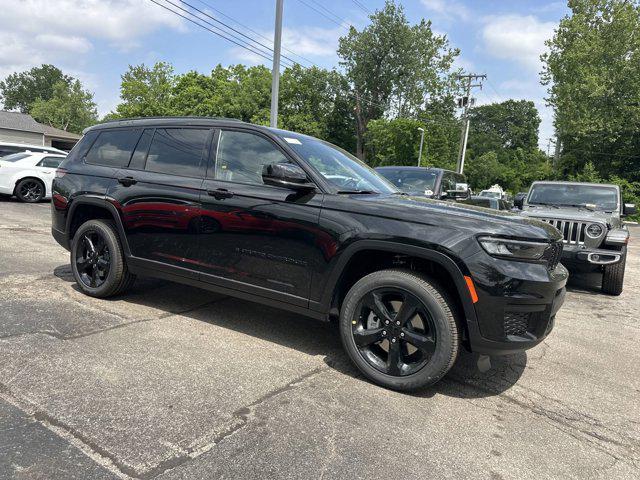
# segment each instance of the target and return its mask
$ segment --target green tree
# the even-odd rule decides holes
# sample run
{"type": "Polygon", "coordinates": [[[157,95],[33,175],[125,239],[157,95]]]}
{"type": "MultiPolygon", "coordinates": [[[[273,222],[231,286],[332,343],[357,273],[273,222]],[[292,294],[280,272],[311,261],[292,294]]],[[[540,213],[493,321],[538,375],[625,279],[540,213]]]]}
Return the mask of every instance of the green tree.
{"type": "Polygon", "coordinates": [[[431,23],[424,20],[415,25],[409,24],[402,7],[388,0],[384,7],[370,16],[371,23],[360,32],[352,26],[348,34],[340,39],[338,53],[353,91],[357,141],[356,152],[361,159],[365,157],[365,139],[369,121],[387,116],[392,118],[416,115],[431,102],[437,102],[442,96],[450,96],[455,83],[451,74],[452,64],[459,51],[450,47],[447,38],[432,32],[431,23]]]}
{"type": "Polygon", "coordinates": [[[73,78],[65,74],[58,68],[52,65],[44,64],[39,67],[35,67],[25,72],[18,72],[8,75],[0,84],[0,96],[3,102],[4,108],[8,110],[18,110],[23,113],[30,113],[31,105],[38,99],[47,100],[53,97],[55,86],[60,82],[71,84],[73,78]]]}
{"type": "Polygon", "coordinates": [[[562,145],[562,166],[566,175],[580,172],[590,161],[602,177],[616,174],[640,181],[640,69],[640,4],[636,1],[614,0],[569,0],[568,5],[572,12],[562,19],[552,39],[547,42],[550,51],[542,57],[544,64],[541,81],[548,87],[548,100],[555,110],[555,122],[562,145]]]}
{"type": "Polygon", "coordinates": [[[158,62],[151,69],[143,64],[136,66],[129,66],[129,70],[122,75],[121,90],[120,94],[122,101],[110,116],[114,118],[160,116],[173,114],[172,108],[173,90],[176,83],[176,79],[172,66],[164,62],[158,62]]]}
{"type": "Polygon", "coordinates": [[[79,80],[74,80],[70,82],[60,81],[54,85],[52,97],[45,99],[36,99],[31,106],[31,115],[38,121],[63,130],[79,133],[85,128],[97,122],[97,114],[96,105],[93,99],[93,94],[83,89],[79,80]]]}

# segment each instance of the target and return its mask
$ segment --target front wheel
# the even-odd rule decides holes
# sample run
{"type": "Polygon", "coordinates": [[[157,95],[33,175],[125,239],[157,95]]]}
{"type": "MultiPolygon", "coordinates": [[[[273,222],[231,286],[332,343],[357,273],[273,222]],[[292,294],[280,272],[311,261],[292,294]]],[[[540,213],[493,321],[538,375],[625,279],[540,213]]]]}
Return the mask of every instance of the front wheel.
{"type": "Polygon", "coordinates": [[[124,292],[135,281],[135,276],[128,271],[120,241],[114,223],[106,220],[90,220],[81,225],[74,236],[71,251],[71,266],[76,281],[81,290],[87,295],[100,298],[105,298],[124,292]]]}
{"type": "Polygon", "coordinates": [[[602,291],[607,294],[617,296],[622,293],[626,263],[626,255],[623,254],[622,259],[617,263],[612,265],[608,265],[604,267],[602,282],[602,291]]]}
{"type": "Polygon", "coordinates": [[[453,314],[453,306],[436,282],[415,272],[402,270],[382,270],[368,275],[359,280],[348,292],[342,306],[340,318],[340,328],[342,343],[351,359],[365,376],[376,383],[392,389],[406,391],[414,390],[434,384],[448,372],[456,359],[459,347],[459,330],[453,314]]]}

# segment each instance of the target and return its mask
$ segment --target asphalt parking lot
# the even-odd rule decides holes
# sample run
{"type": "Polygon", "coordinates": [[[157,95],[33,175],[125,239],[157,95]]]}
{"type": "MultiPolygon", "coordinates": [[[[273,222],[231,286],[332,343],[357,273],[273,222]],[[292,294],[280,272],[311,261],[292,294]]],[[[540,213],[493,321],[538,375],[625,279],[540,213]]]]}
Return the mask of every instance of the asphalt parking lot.
{"type": "Polygon", "coordinates": [[[51,237],[49,204],[27,205],[0,198],[0,479],[233,478],[390,478],[585,479],[640,478],[640,297],[640,248],[631,243],[624,294],[618,298],[601,295],[590,277],[575,277],[553,333],[541,346],[524,354],[494,360],[491,372],[478,373],[472,355],[463,354],[447,377],[434,388],[412,395],[390,392],[367,382],[350,366],[332,326],[262,306],[163,281],[140,278],[131,293],[110,301],[85,297],[75,288],[66,253],[51,237]]]}

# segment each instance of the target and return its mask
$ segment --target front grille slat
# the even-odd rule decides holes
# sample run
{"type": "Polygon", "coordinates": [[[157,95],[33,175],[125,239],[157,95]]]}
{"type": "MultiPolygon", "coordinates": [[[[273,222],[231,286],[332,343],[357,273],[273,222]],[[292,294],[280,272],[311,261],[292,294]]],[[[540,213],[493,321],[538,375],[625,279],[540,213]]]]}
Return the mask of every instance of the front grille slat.
{"type": "Polygon", "coordinates": [[[560,231],[563,237],[563,242],[566,244],[580,245],[584,244],[586,223],[577,221],[546,218],[541,218],[539,219],[553,226],[560,231]]]}

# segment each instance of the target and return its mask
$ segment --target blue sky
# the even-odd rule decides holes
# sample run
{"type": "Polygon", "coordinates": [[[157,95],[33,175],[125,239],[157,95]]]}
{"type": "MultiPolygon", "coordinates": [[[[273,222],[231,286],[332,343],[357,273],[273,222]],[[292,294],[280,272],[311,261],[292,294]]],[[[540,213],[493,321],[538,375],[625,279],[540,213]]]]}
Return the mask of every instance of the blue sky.
{"type": "MultiPolygon", "coordinates": [[[[76,76],[93,92],[101,114],[108,113],[118,102],[120,77],[129,64],[152,63],[162,60],[173,64],[177,72],[192,70],[207,72],[218,63],[260,63],[263,59],[185,21],[147,0],[22,0],[3,5],[3,28],[0,32],[0,77],[43,63],[51,63],[76,76]]],[[[540,134],[540,146],[546,148],[548,138],[553,134],[551,110],[544,105],[545,88],[539,84],[539,54],[544,51],[544,40],[550,37],[562,16],[567,13],[566,2],[537,0],[405,0],[401,2],[411,22],[424,18],[432,20],[434,30],[448,37],[452,45],[462,50],[457,64],[469,72],[488,74],[488,81],[481,92],[476,92],[478,103],[486,103],[513,98],[526,98],[536,102],[543,121],[540,134]]],[[[372,11],[382,6],[385,0],[284,0],[284,46],[318,65],[330,68],[339,65],[335,52],[338,38],[346,32],[345,25],[350,23],[359,28],[367,24],[367,15],[356,3],[372,11]]],[[[275,0],[184,0],[252,36],[247,27],[271,39],[273,29],[275,0]],[[216,9],[244,25],[237,25],[220,15],[216,9]]],[[[169,0],[183,6],[179,0],[169,0]]]]}

